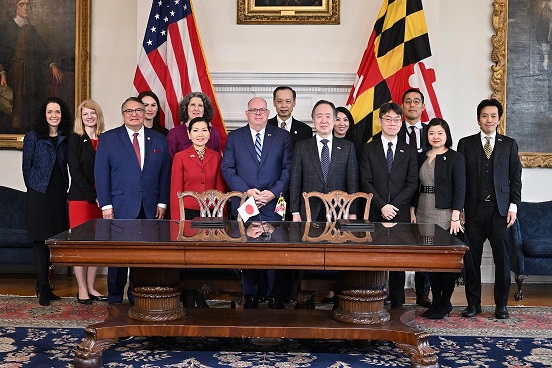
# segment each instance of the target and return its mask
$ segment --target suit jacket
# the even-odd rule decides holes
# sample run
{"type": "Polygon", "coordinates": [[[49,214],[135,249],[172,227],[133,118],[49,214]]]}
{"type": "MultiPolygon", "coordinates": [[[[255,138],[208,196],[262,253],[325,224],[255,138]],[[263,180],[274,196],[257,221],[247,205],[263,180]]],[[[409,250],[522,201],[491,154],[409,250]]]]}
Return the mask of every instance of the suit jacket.
{"type": "MultiPolygon", "coordinates": [[[[312,128],[305,123],[298,120],[292,117],[292,122],[290,130],[291,139],[293,147],[295,148],[296,143],[312,137],[313,133],[312,128]]],[[[276,116],[268,120],[268,125],[279,127],[278,120],[276,116]]]]}
{"type": "MultiPolygon", "coordinates": [[[[259,209],[263,220],[268,220],[272,219],[278,196],[287,192],[289,188],[291,165],[293,150],[290,135],[287,131],[270,125],[266,125],[260,164],[257,160],[249,125],[243,127],[229,133],[221,165],[221,172],[230,190],[244,192],[254,187],[260,190],[269,190],[277,197],[259,209]]],[[[232,214],[236,216],[239,205],[239,198],[232,198],[232,214]]]]}
{"type": "Polygon", "coordinates": [[[391,174],[388,174],[387,163],[382,144],[381,137],[381,133],[374,136],[371,142],[364,145],[360,159],[361,189],[365,192],[373,194],[370,209],[370,221],[386,221],[381,215],[381,210],[383,206],[389,203],[393,205],[399,209],[399,214],[395,217],[394,222],[410,222],[410,203],[414,194],[418,188],[418,169],[416,156],[417,152],[411,147],[404,142],[400,141],[397,142],[391,174]],[[390,200],[387,198],[390,193],[390,200]]]}
{"type": "MultiPolygon", "coordinates": [[[[424,152],[430,149],[431,147],[428,141],[427,136],[428,127],[426,123],[422,123],[422,130],[420,133],[420,135],[421,151],[418,152],[424,152]]],[[[407,129],[407,125],[409,126],[411,125],[404,121],[398,133],[398,139],[403,142],[406,142],[406,137],[409,133],[411,129],[407,129]]]]}
{"type": "Polygon", "coordinates": [[[170,173],[170,159],[165,136],[151,129],[144,127],[144,164],[141,170],[130,139],[125,126],[123,125],[103,133],[100,137],[97,151],[94,171],[96,183],[96,189],[100,206],[113,205],[115,219],[134,219],[138,216],[142,204],[148,220],[155,218],[157,203],[169,204],[170,173]]]}
{"type": "MultiPolygon", "coordinates": [[[[502,216],[506,216],[510,203],[518,204],[521,200],[521,187],[522,189],[521,176],[522,167],[518,154],[518,147],[516,141],[511,138],[497,133],[492,157],[493,161],[493,175],[495,196],[499,212],[502,216]]],[[[458,142],[458,152],[464,156],[466,161],[466,183],[467,189],[466,193],[465,210],[466,218],[471,218],[475,213],[479,196],[481,159],[483,148],[479,132],[477,134],[463,138],[458,142]]]]}
{"type": "MultiPolygon", "coordinates": [[[[303,220],[306,220],[305,205],[301,194],[305,192],[318,191],[323,193],[327,193],[334,190],[341,190],[350,193],[355,193],[359,190],[358,167],[353,143],[343,139],[334,137],[332,142],[331,159],[327,182],[324,182],[317,144],[316,137],[312,137],[307,140],[298,143],[294,151],[291,175],[290,194],[290,205],[291,213],[299,212],[303,220]]],[[[311,202],[311,215],[313,220],[316,219],[322,208],[322,202],[318,200],[311,202]]]]}
{"type": "MultiPolygon", "coordinates": [[[[199,158],[192,145],[185,150],[178,152],[174,157],[172,165],[171,178],[170,200],[171,214],[172,218],[176,220],[180,219],[180,214],[177,192],[182,191],[194,191],[200,193],[210,189],[215,189],[226,193],[226,186],[220,170],[221,159],[221,155],[217,152],[206,147],[202,163],[199,158]]],[[[184,197],[184,208],[199,210],[199,203],[193,197],[184,197]]]]}
{"type": "Polygon", "coordinates": [[[35,131],[30,131],[25,135],[23,143],[22,168],[23,176],[26,187],[42,193],[46,193],[50,180],[53,169],[56,164],[60,165],[65,184],[65,189],[69,188],[69,180],[67,168],[67,136],[60,133],[57,138],[57,146],[55,147],[51,142],[50,138],[39,138],[35,131]]]}
{"type": "Polygon", "coordinates": [[[71,183],[68,195],[68,200],[81,201],[85,200],[90,203],[94,203],[97,197],[95,186],[94,173],[94,167],[96,152],[89,137],[85,132],[83,136],[73,133],[68,138],[68,154],[67,161],[71,178],[71,183]]]}
{"type": "MultiPolygon", "coordinates": [[[[435,157],[434,183],[435,189],[435,208],[457,210],[462,211],[464,207],[465,196],[466,192],[466,183],[465,160],[463,156],[450,148],[448,151],[435,157]]],[[[426,152],[422,152],[417,155],[418,163],[418,171],[427,159],[426,152]]],[[[417,208],[417,202],[413,205],[417,208]]],[[[418,199],[418,193],[415,197],[418,199]]]]}

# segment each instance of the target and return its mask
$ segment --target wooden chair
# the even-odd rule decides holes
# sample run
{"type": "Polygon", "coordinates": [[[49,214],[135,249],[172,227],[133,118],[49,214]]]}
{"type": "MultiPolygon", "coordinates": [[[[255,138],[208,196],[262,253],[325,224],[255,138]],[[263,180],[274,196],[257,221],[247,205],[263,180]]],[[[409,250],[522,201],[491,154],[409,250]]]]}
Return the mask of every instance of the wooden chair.
{"type": "MultiPolygon", "coordinates": [[[[230,294],[241,293],[241,275],[239,270],[227,269],[190,269],[183,270],[183,288],[186,290],[194,290],[196,301],[198,305],[202,304],[202,299],[204,295],[213,291],[221,292],[230,294]]],[[[184,197],[190,197],[195,198],[199,204],[200,217],[225,217],[228,212],[227,205],[228,201],[235,197],[240,198],[240,205],[244,203],[247,197],[246,193],[236,191],[225,193],[215,190],[208,190],[202,193],[190,191],[180,192],[177,193],[181,221],[185,220],[185,216],[184,197]]],[[[241,221],[239,215],[237,220],[241,221]]]]}
{"type": "Polygon", "coordinates": [[[225,215],[226,205],[228,201],[234,197],[240,198],[240,205],[243,204],[247,196],[245,193],[235,191],[226,193],[221,192],[217,190],[208,190],[202,193],[199,193],[192,191],[177,192],[177,196],[179,201],[180,219],[185,221],[185,216],[184,197],[192,197],[198,201],[200,210],[200,217],[224,217],[225,215]]]}
{"type": "Polygon", "coordinates": [[[311,222],[312,220],[310,204],[310,198],[318,198],[324,204],[326,211],[326,222],[334,222],[339,219],[348,219],[351,205],[356,200],[363,197],[366,201],[363,218],[367,220],[369,215],[371,200],[373,195],[370,193],[358,192],[351,194],[340,190],[336,190],[328,193],[314,192],[303,192],[303,196],[305,204],[306,216],[306,221],[311,222]]]}
{"type": "MultiPolygon", "coordinates": [[[[331,223],[341,219],[348,219],[351,206],[355,200],[364,199],[365,203],[362,217],[367,220],[369,216],[370,206],[373,195],[370,193],[358,192],[351,194],[340,190],[336,190],[328,193],[314,192],[303,192],[303,196],[305,204],[306,218],[307,223],[313,221],[311,211],[310,200],[314,199],[322,201],[326,211],[326,222],[331,223]]],[[[298,300],[306,299],[305,294],[309,294],[313,296],[316,293],[311,290],[322,291],[336,290],[339,271],[320,271],[310,270],[303,272],[300,283],[300,290],[298,300]]],[[[325,233],[329,236],[335,233],[336,230],[332,232],[331,229],[326,229],[325,233]]],[[[331,227],[335,224],[328,224],[326,225],[331,227]]]]}

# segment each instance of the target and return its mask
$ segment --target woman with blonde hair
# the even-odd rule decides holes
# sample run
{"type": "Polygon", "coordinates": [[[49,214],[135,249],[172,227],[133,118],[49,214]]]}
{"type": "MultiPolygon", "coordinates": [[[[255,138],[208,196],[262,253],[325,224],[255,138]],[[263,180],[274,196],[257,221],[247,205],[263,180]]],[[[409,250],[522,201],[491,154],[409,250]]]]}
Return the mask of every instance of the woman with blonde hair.
{"type": "MultiPolygon", "coordinates": [[[[78,107],[75,115],[74,132],[68,137],[68,156],[67,160],[71,177],[71,184],[68,195],[69,203],[69,224],[71,229],[91,219],[102,218],[102,214],[99,207],[95,188],[94,171],[95,156],[98,143],[98,137],[104,130],[104,119],[102,111],[98,103],[92,100],[85,100],[78,107]]],[[[100,301],[106,301],[106,297],[100,294],[94,287],[97,267],[90,267],[76,266],[74,269],[79,289],[76,299],[81,304],[91,304],[93,300],[100,301]]]]}

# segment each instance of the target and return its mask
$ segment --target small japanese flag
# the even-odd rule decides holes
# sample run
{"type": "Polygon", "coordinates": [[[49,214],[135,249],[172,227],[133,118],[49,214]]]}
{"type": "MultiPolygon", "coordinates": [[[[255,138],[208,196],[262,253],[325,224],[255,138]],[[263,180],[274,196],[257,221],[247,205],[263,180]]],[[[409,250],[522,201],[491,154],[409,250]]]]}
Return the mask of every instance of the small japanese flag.
{"type": "Polygon", "coordinates": [[[258,214],[259,214],[259,211],[253,196],[251,196],[238,208],[238,212],[244,222],[248,221],[249,218],[258,214]]]}

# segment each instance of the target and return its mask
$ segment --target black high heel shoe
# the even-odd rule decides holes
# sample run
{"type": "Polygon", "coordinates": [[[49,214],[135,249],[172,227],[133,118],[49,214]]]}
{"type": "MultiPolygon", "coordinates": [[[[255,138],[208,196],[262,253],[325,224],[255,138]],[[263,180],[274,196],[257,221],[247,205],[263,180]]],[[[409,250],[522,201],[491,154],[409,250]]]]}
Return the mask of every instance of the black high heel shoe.
{"type": "Polygon", "coordinates": [[[80,299],[79,297],[79,293],[77,293],[76,298],[78,302],[79,303],[85,305],[91,305],[92,303],[92,299],[80,299]]]}
{"type": "Polygon", "coordinates": [[[102,295],[99,295],[97,296],[90,293],[88,293],[90,300],[95,301],[107,301],[107,297],[102,295]]]}

